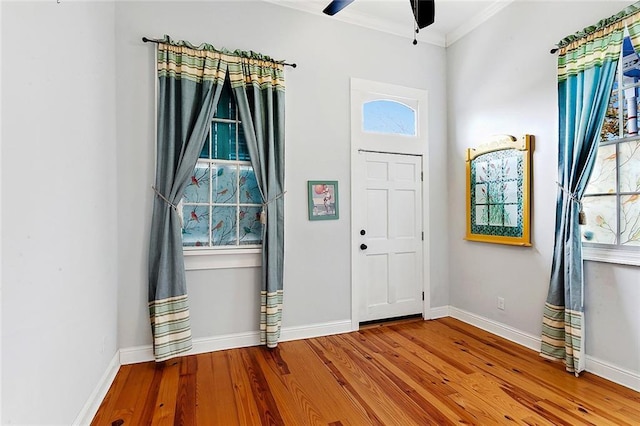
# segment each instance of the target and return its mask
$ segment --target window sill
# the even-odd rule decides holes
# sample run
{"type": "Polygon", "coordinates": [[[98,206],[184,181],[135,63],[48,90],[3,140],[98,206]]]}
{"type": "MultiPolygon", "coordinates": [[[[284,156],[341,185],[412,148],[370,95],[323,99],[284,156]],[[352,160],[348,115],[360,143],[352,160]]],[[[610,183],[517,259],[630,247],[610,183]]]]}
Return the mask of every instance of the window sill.
{"type": "Polygon", "coordinates": [[[198,270],[227,269],[260,267],[262,264],[262,248],[249,248],[247,249],[223,249],[201,250],[183,250],[185,267],[185,271],[198,270]]]}
{"type": "Polygon", "coordinates": [[[597,247],[583,246],[583,260],[601,262],[620,264],[625,265],[640,266],[640,251],[636,251],[597,247]]]}

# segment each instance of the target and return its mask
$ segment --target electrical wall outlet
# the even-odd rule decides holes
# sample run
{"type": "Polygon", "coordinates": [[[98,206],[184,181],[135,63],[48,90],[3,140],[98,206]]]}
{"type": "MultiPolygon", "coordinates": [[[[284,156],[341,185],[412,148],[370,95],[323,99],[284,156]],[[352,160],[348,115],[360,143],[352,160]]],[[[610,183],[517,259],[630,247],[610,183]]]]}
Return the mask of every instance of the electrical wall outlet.
{"type": "Polygon", "coordinates": [[[505,299],[502,297],[498,297],[497,300],[497,308],[501,310],[504,310],[505,308],[505,299]]]}

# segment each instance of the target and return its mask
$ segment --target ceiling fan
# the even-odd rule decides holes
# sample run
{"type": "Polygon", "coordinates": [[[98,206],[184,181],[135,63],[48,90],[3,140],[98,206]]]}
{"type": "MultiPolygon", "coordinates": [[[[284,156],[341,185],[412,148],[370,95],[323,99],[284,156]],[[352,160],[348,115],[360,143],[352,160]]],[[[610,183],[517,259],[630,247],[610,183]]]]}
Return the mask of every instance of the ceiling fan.
{"type": "MultiPolygon", "coordinates": [[[[435,13],[434,0],[409,0],[415,20],[417,26],[416,31],[434,23],[435,19],[435,13]]],[[[339,12],[355,0],[332,0],[323,11],[323,13],[332,16],[339,12]]]]}

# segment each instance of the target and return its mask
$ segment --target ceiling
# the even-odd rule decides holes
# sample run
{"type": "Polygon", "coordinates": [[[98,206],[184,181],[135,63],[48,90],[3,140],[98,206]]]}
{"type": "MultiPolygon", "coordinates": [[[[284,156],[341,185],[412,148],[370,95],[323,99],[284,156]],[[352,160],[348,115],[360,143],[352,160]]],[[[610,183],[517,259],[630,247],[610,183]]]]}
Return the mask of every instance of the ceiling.
{"type": "MultiPolygon", "coordinates": [[[[340,12],[332,17],[322,14],[322,11],[331,0],[264,0],[269,2],[315,14],[324,16],[328,19],[334,19],[394,34],[413,39],[413,28],[414,22],[411,7],[409,0],[356,0],[340,12]]],[[[445,47],[450,45],[515,0],[435,0],[435,23],[420,31],[417,37],[418,41],[425,42],[445,47]]]]}

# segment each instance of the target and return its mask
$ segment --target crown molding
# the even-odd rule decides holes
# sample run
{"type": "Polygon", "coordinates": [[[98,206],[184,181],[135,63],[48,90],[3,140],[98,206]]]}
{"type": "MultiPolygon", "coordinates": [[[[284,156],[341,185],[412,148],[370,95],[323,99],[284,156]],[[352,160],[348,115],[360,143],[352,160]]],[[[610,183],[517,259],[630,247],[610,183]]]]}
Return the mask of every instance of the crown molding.
{"type": "Polygon", "coordinates": [[[492,17],[517,0],[496,0],[496,1],[483,10],[478,14],[462,25],[445,35],[445,48],[450,46],[481,25],[487,21],[492,17]]]}
{"type": "MultiPolygon", "coordinates": [[[[322,13],[323,7],[330,1],[303,1],[281,0],[262,0],[262,1],[280,6],[297,10],[319,16],[329,19],[363,27],[413,40],[414,30],[411,22],[406,26],[402,26],[385,21],[385,19],[359,13],[354,13],[352,9],[347,8],[340,11],[340,13],[330,17],[322,13]]],[[[445,47],[446,37],[438,34],[428,34],[423,31],[417,34],[416,38],[418,41],[427,43],[442,47],[445,47]]]]}
{"type": "MultiPolygon", "coordinates": [[[[441,47],[448,47],[482,24],[516,0],[496,0],[475,16],[454,30],[445,35],[429,33],[425,31],[418,33],[416,40],[441,47]]],[[[354,13],[352,9],[347,8],[329,19],[339,21],[395,35],[411,40],[413,40],[413,26],[406,27],[384,21],[385,19],[359,13],[354,13]]],[[[322,9],[328,1],[262,0],[262,1],[276,5],[293,9],[318,16],[329,18],[322,13],[322,9]]]]}

